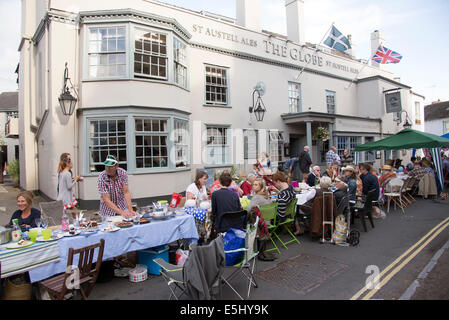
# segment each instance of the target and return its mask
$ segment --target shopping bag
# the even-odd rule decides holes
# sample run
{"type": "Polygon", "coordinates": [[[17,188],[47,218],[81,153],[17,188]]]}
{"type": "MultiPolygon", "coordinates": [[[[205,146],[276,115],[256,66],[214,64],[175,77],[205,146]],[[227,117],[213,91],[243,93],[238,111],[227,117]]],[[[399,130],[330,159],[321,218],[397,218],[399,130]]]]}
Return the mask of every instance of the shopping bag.
{"type": "Polygon", "coordinates": [[[223,239],[224,248],[225,254],[225,266],[232,266],[239,263],[243,259],[244,251],[230,252],[226,251],[231,251],[243,248],[245,247],[245,238],[246,232],[243,230],[235,228],[230,228],[226,233],[223,239]]]}
{"type": "Polygon", "coordinates": [[[346,243],[347,228],[347,224],[343,215],[338,215],[335,221],[335,229],[333,234],[333,238],[336,244],[345,243],[346,243]]]}
{"type": "Polygon", "coordinates": [[[176,252],[176,265],[182,266],[187,258],[188,258],[189,252],[190,251],[178,249],[176,252]]]}

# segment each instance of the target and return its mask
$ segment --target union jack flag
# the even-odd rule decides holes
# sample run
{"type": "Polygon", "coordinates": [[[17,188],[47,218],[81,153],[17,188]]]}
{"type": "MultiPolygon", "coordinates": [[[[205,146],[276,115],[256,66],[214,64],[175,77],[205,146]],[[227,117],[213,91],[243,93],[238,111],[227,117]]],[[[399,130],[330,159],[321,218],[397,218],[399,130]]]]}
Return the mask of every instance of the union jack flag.
{"type": "Polygon", "coordinates": [[[398,53],[380,45],[375,54],[372,58],[373,61],[381,64],[398,63],[399,63],[403,56],[398,53]]]}

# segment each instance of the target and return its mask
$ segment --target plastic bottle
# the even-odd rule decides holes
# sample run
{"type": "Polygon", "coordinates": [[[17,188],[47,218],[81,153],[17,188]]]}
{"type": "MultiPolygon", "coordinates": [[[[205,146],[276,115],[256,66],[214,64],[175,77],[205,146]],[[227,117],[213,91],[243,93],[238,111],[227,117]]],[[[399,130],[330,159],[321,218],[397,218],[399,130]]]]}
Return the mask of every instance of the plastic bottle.
{"type": "Polygon", "coordinates": [[[65,232],[69,231],[69,223],[70,225],[69,219],[65,211],[64,212],[62,217],[61,226],[62,230],[65,232]]]}
{"type": "Polygon", "coordinates": [[[11,233],[12,239],[13,242],[17,242],[21,240],[22,238],[22,232],[21,228],[18,223],[18,219],[14,219],[13,221],[13,225],[11,233]]]}

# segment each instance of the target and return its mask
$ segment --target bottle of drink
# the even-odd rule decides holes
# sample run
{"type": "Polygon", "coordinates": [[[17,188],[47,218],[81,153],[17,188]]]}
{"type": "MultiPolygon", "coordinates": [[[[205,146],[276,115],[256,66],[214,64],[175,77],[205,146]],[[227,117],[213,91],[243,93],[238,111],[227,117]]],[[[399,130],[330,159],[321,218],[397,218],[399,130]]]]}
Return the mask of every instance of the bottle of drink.
{"type": "Polygon", "coordinates": [[[66,213],[65,211],[64,211],[61,223],[62,230],[65,232],[69,231],[69,225],[70,223],[69,218],[66,213]]]}
{"type": "Polygon", "coordinates": [[[22,231],[20,225],[19,227],[18,219],[14,219],[13,221],[13,225],[11,234],[12,236],[12,240],[13,242],[17,242],[21,240],[22,238],[22,231]]]}

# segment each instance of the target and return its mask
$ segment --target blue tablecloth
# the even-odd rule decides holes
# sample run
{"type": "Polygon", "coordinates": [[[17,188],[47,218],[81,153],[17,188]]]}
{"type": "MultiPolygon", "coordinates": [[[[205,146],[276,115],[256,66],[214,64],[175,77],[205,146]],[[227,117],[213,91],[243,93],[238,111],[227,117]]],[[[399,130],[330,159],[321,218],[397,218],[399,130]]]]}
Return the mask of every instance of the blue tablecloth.
{"type": "MultiPolygon", "coordinates": [[[[150,248],[170,243],[179,239],[184,239],[196,242],[199,238],[194,219],[191,215],[184,215],[160,221],[152,220],[151,223],[121,229],[115,232],[98,232],[86,235],[81,234],[77,236],[63,238],[58,241],[60,261],[41,267],[29,271],[31,283],[43,280],[60,273],[65,272],[67,265],[68,252],[69,248],[81,248],[99,242],[102,237],[105,241],[105,247],[103,256],[103,260],[105,260],[119,256],[128,252],[150,248]]],[[[77,256],[73,264],[78,265],[77,256]]]]}

